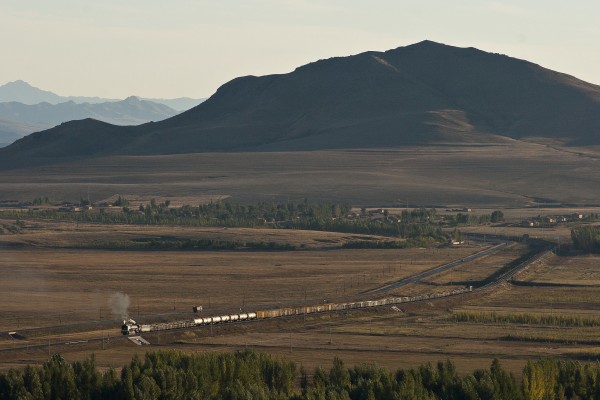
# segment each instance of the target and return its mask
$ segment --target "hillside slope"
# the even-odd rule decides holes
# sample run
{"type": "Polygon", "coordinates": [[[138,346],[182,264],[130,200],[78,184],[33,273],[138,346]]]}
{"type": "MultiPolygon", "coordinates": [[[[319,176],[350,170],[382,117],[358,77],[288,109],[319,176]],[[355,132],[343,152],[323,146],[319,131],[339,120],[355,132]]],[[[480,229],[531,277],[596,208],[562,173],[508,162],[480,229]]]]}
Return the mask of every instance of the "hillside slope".
{"type": "Polygon", "coordinates": [[[92,121],[63,124],[59,127],[24,138],[0,152],[0,156],[13,159],[23,152],[32,157],[47,157],[58,152],[52,147],[69,143],[71,150],[65,156],[121,154],[158,154],[223,151],[281,150],[286,151],[343,148],[368,148],[437,143],[484,143],[509,141],[513,139],[549,140],[572,145],[600,144],[600,87],[528,62],[471,48],[459,48],[428,41],[383,52],[372,52],[318,61],[298,68],[291,73],[259,77],[249,76],[235,79],[221,86],[211,98],[191,110],[160,122],[131,128],[100,127],[92,121]],[[122,136],[117,146],[105,145],[90,153],[89,140],[99,140],[104,134],[122,136]]]}

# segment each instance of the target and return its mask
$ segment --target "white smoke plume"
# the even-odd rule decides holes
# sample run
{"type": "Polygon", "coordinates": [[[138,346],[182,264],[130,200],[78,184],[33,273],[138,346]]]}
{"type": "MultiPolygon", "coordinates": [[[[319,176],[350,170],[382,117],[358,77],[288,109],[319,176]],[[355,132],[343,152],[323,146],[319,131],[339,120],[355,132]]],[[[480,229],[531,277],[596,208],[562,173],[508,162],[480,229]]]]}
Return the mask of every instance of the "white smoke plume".
{"type": "Polygon", "coordinates": [[[124,293],[120,292],[116,292],[110,296],[109,303],[113,314],[117,316],[122,320],[127,320],[129,317],[128,313],[128,309],[130,304],[130,299],[128,295],[124,293]]]}

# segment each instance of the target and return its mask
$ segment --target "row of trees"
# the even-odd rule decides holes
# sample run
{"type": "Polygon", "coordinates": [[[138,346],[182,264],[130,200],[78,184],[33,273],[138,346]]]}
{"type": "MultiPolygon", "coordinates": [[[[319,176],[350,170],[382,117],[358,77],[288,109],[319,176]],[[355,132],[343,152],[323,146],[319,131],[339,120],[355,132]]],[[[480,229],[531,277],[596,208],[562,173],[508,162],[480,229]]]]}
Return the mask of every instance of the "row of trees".
{"type": "MultiPolygon", "coordinates": [[[[26,214],[28,217],[110,224],[157,224],[191,226],[266,227],[384,235],[430,241],[444,241],[446,237],[439,225],[432,221],[436,211],[422,208],[403,212],[400,222],[391,218],[376,220],[369,218],[347,218],[351,206],[343,204],[320,203],[312,204],[307,201],[298,204],[292,203],[281,204],[261,203],[254,205],[244,205],[225,202],[217,202],[196,206],[185,206],[171,209],[168,202],[158,203],[153,200],[149,204],[140,206],[136,211],[125,206],[123,212],[85,211],[76,213],[53,210],[31,210],[26,214]]],[[[2,211],[0,215],[6,217],[24,217],[23,213],[12,211],[2,211]]],[[[127,202],[126,198],[120,201],[127,202]]]]}
{"type": "Polygon", "coordinates": [[[521,383],[503,369],[497,359],[493,361],[489,369],[479,369],[465,376],[459,376],[453,363],[449,361],[425,365],[411,369],[400,369],[394,372],[372,365],[362,365],[349,368],[338,358],[334,359],[332,367],[328,370],[317,368],[310,373],[303,367],[298,368],[295,363],[250,350],[233,353],[207,353],[188,355],[173,351],[147,353],[143,361],[137,356],[117,374],[115,368],[99,373],[93,356],[82,362],[67,363],[57,354],[40,367],[26,367],[24,371],[13,369],[0,376],[0,399],[207,399],[354,399],[358,400],[383,399],[425,400],[430,399],[464,400],[487,399],[535,400],[556,399],[600,399],[600,363],[586,364],[573,361],[549,359],[528,362],[523,371],[521,383]]]}
{"type": "Polygon", "coordinates": [[[451,319],[456,322],[486,323],[493,324],[521,324],[542,325],[568,327],[593,327],[600,326],[600,318],[571,315],[541,314],[501,314],[494,312],[457,312],[452,314],[451,319]]]}
{"type": "Polygon", "coordinates": [[[447,223],[451,225],[480,225],[490,223],[496,223],[504,221],[504,215],[502,211],[497,210],[489,214],[485,214],[477,215],[469,213],[459,213],[455,215],[445,215],[444,218],[447,223]]]}
{"type": "Polygon", "coordinates": [[[574,246],[579,249],[589,252],[596,252],[600,251],[600,226],[582,226],[571,230],[571,235],[574,246]]]}
{"type": "Polygon", "coordinates": [[[284,250],[295,250],[296,246],[288,243],[266,242],[226,241],[214,239],[186,239],[169,238],[165,239],[160,239],[138,240],[134,241],[130,240],[110,241],[96,241],[77,246],[80,248],[104,249],[119,250],[206,250],[210,251],[227,250],[261,250],[265,251],[284,250]]]}

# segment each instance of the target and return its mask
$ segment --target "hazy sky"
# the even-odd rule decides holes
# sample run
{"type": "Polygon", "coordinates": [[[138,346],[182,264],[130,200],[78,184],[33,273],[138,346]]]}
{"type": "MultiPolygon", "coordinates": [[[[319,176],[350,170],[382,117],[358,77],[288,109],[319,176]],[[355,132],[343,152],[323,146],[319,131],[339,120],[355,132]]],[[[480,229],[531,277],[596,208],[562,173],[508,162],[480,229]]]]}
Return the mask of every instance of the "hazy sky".
{"type": "Polygon", "coordinates": [[[600,0],[579,0],[572,2],[553,0],[490,1],[460,0],[384,0],[380,1],[334,0],[107,0],[93,1],[71,0],[0,0],[0,84],[19,79],[62,95],[82,95],[121,98],[131,95],[150,97],[207,97],[228,80],[241,75],[260,75],[289,72],[298,66],[317,59],[354,54],[369,50],[385,50],[428,39],[458,46],[469,46],[530,60],[546,67],[570,74],[600,85],[600,0]]]}

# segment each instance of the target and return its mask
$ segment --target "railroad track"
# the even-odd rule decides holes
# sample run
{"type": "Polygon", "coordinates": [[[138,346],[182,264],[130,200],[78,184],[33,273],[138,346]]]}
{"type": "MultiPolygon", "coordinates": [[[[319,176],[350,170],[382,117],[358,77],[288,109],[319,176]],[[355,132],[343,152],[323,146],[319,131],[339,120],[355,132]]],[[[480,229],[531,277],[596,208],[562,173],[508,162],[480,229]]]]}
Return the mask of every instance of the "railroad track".
{"type": "Polygon", "coordinates": [[[413,283],[415,283],[423,279],[439,273],[444,272],[462,264],[473,261],[477,259],[491,255],[496,253],[507,247],[509,242],[502,242],[492,247],[449,263],[438,266],[407,278],[404,278],[398,281],[361,293],[363,295],[371,295],[383,293],[413,283]]]}
{"type": "Polygon", "coordinates": [[[551,254],[555,251],[556,247],[552,246],[545,249],[533,255],[529,258],[508,271],[505,272],[501,275],[495,280],[485,285],[475,289],[475,291],[485,291],[493,289],[503,284],[508,283],[513,280],[514,277],[525,270],[531,265],[536,262],[540,260],[544,257],[551,254]]]}
{"type": "MultiPolygon", "coordinates": [[[[510,241],[504,241],[490,248],[452,262],[439,266],[405,279],[362,293],[363,296],[386,292],[411,283],[417,282],[425,278],[438,273],[446,271],[454,267],[498,252],[509,245],[510,241]]],[[[554,247],[547,246],[541,251],[502,274],[493,281],[473,290],[479,292],[491,290],[507,282],[509,282],[518,274],[553,251],[554,247]]],[[[361,303],[360,306],[354,306],[342,309],[349,311],[353,309],[358,309],[370,307],[378,307],[404,303],[417,303],[442,298],[449,297],[471,292],[471,290],[459,290],[454,293],[429,295],[413,296],[410,300],[406,301],[406,297],[397,302],[393,301],[369,301],[350,303],[346,304],[356,304],[361,303]],[[371,305],[366,303],[379,303],[371,305]]],[[[0,351],[7,351],[29,349],[37,349],[49,347],[44,344],[35,345],[20,346],[2,349],[0,351]]],[[[107,339],[113,341],[123,337],[115,336],[101,338],[90,338],[84,343],[95,342],[100,342],[107,339]]],[[[53,343],[51,344],[54,348],[78,344],[72,341],[71,342],[53,343]]],[[[269,318],[274,318],[301,317],[307,313],[291,315],[275,315],[269,318]]],[[[329,312],[342,311],[334,308],[323,310],[323,312],[331,311],[329,312]]],[[[191,327],[181,327],[178,329],[189,329],[191,327]]],[[[43,328],[36,328],[35,331],[45,329],[43,328]]],[[[83,325],[88,323],[86,323],[76,325],[83,325]]],[[[253,320],[259,322],[260,320],[253,320]]]]}

